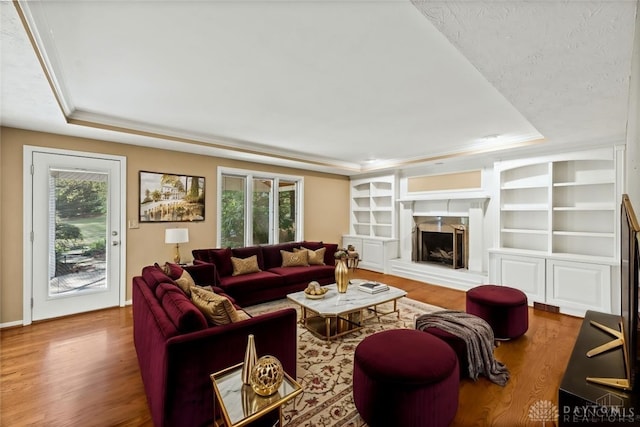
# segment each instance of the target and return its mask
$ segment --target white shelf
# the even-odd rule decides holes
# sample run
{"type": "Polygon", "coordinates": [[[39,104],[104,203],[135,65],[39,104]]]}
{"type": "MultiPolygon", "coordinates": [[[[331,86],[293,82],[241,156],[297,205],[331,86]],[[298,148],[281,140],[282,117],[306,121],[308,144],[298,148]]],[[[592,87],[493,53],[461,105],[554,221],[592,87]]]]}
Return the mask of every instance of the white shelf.
{"type": "Polygon", "coordinates": [[[548,211],[549,207],[547,204],[529,204],[523,203],[521,204],[517,204],[503,205],[501,209],[503,211],[548,211]]]}
{"type": "Polygon", "coordinates": [[[579,206],[557,206],[553,207],[553,211],[577,211],[575,212],[582,211],[615,211],[616,207],[613,205],[600,205],[596,204],[590,205],[586,204],[579,206]]]}
{"type": "Polygon", "coordinates": [[[578,182],[575,181],[571,182],[557,182],[553,183],[553,187],[567,187],[580,186],[603,185],[610,185],[616,183],[613,181],[586,180],[585,180],[578,182]]]}
{"type": "Polygon", "coordinates": [[[615,238],[615,233],[590,232],[566,231],[554,231],[551,233],[555,236],[563,236],[586,237],[609,238],[615,238]]]}
{"type": "Polygon", "coordinates": [[[506,184],[501,187],[501,190],[513,190],[534,189],[547,189],[548,187],[548,183],[543,184],[535,182],[528,184],[506,184]]]}
{"type": "Polygon", "coordinates": [[[549,232],[547,230],[525,229],[516,229],[505,228],[501,229],[502,234],[503,233],[509,233],[530,234],[536,234],[545,235],[549,232]]]}

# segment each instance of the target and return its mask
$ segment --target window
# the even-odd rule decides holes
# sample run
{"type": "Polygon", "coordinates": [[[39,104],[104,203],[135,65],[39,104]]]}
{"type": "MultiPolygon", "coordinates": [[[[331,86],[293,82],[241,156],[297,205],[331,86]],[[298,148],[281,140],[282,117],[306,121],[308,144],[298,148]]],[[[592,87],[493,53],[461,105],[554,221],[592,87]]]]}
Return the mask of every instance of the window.
{"type": "Polygon", "coordinates": [[[219,189],[218,194],[218,242],[221,247],[237,247],[264,244],[282,243],[302,240],[302,192],[303,178],[299,177],[262,173],[234,169],[220,168],[218,172],[219,189]]]}

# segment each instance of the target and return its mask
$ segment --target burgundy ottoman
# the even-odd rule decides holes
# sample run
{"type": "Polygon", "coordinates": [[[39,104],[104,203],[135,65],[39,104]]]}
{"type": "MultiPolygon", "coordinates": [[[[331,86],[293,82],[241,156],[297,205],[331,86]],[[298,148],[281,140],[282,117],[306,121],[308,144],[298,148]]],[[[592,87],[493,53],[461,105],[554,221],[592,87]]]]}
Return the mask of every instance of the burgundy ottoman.
{"type": "Polygon", "coordinates": [[[464,340],[457,336],[436,327],[431,327],[421,330],[435,336],[446,342],[454,351],[458,357],[460,378],[464,378],[468,377],[468,361],[467,346],[464,340]]]}
{"type": "Polygon", "coordinates": [[[482,285],[466,291],[466,309],[467,313],[473,314],[483,319],[492,327],[496,339],[511,339],[516,338],[524,334],[528,328],[528,307],[526,294],[519,290],[505,286],[489,285],[482,285]]]}
{"type": "Polygon", "coordinates": [[[381,427],[398,426],[407,427],[428,426],[433,427],[449,425],[454,418],[458,407],[459,379],[459,366],[456,354],[446,342],[430,334],[411,329],[398,329],[380,332],[365,338],[356,348],[354,358],[353,385],[354,402],[361,417],[371,427],[381,427]]]}

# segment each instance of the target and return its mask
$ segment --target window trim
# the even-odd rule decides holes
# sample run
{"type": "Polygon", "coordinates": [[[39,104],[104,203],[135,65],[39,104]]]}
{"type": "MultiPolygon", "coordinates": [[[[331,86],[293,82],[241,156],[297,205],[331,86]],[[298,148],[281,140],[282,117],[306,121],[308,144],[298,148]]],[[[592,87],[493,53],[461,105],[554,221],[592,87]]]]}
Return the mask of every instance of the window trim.
{"type": "MultiPolygon", "coordinates": [[[[254,245],[251,219],[253,218],[253,197],[249,197],[253,192],[253,179],[269,179],[274,181],[274,188],[279,188],[279,184],[280,180],[293,182],[296,187],[296,241],[304,241],[304,177],[302,176],[284,174],[227,167],[217,167],[216,224],[216,246],[221,248],[222,236],[222,194],[223,176],[233,176],[245,179],[245,246],[249,246],[254,245]]],[[[279,235],[279,211],[274,205],[272,210],[273,214],[270,220],[269,244],[280,243],[275,241],[279,235]]],[[[269,203],[273,205],[275,200],[273,198],[269,203]]]]}

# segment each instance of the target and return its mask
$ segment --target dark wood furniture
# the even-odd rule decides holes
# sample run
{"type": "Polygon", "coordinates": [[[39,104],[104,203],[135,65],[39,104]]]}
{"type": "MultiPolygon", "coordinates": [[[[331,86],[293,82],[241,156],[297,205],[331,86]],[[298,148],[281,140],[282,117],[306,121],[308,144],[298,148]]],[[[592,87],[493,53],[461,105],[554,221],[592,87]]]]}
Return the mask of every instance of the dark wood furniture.
{"type": "Polygon", "coordinates": [[[625,370],[623,349],[620,347],[590,358],[586,355],[588,351],[614,339],[611,335],[592,325],[591,320],[619,331],[620,316],[591,311],[587,311],[559,389],[558,426],[585,425],[605,425],[609,426],[624,425],[637,425],[640,420],[640,394],[637,390],[632,392],[587,381],[587,377],[625,378],[625,370]]]}

